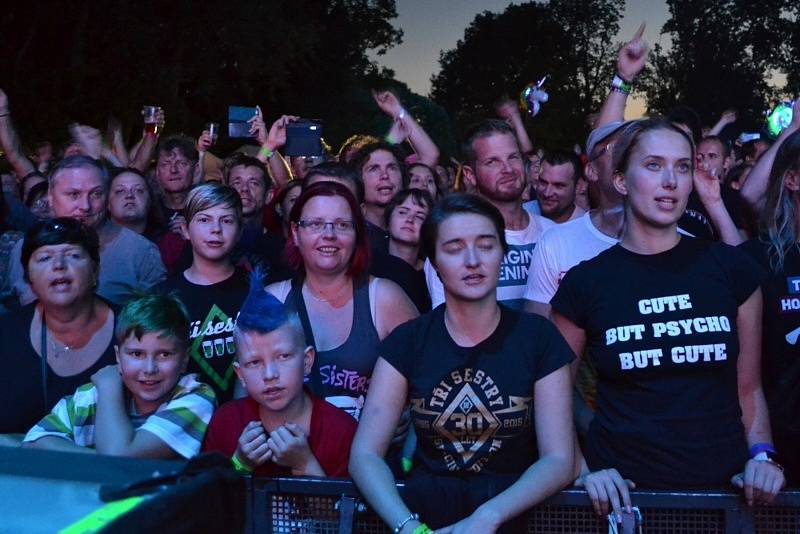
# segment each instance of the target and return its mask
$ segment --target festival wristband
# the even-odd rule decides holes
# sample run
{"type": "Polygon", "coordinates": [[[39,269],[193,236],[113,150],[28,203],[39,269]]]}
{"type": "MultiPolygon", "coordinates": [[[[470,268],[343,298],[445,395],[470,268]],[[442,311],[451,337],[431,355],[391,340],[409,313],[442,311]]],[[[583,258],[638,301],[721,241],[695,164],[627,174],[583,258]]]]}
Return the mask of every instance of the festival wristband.
{"type": "MultiPolygon", "coordinates": [[[[407,517],[402,520],[394,527],[393,532],[395,534],[400,533],[404,526],[411,521],[419,520],[418,514],[412,513],[407,517]]],[[[415,534],[416,530],[411,532],[415,534]]]]}
{"type": "Polygon", "coordinates": [[[253,469],[243,464],[239,459],[235,453],[231,458],[231,462],[235,470],[239,472],[246,473],[252,473],[253,469]]]}
{"type": "Polygon", "coordinates": [[[768,443],[756,443],[749,448],[749,456],[752,460],[760,453],[770,453],[774,455],[776,454],[776,450],[772,444],[768,443]]]}
{"type": "Polygon", "coordinates": [[[626,81],[617,74],[616,73],[610,85],[611,90],[625,94],[630,94],[632,90],[632,84],[626,81]]]}
{"type": "Polygon", "coordinates": [[[427,526],[426,524],[422,523],[414,529],[411,534],[433,534],[434,531],[427,526]]]}
{"type": "Polygon", "coordinates": [[[267,159],[271,158],[274,154],[275,153],[271,150],[265,145],[259,150],[258,155],[267,159]]]}

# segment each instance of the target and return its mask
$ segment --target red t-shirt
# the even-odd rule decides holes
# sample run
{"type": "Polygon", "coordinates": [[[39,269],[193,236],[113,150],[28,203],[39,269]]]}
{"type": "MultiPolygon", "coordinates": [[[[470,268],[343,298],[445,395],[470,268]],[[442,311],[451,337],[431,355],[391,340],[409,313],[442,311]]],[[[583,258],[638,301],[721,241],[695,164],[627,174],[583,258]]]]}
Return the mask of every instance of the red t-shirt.
{"type": "MultiPolygon", "coordinates": [[[[310,425],[310,434],[307,438],[312,452],[328,477],[350,477],[347,470],[351,445],[357,426],[356,421],[345,412],[305,390],[312,400],[312,409],[310,425]]],[[[241,434],[248,423],[259,420],[259,406],[252,398],[248,397],[227,402],[215,412],[209,424],[203,445],[203,452],[219,452],[230,457],[234,454],[241,434]]],[[[291,476],[291,470],[268,461],[255,469],[253,474],[257,476],[291,476]]]]}

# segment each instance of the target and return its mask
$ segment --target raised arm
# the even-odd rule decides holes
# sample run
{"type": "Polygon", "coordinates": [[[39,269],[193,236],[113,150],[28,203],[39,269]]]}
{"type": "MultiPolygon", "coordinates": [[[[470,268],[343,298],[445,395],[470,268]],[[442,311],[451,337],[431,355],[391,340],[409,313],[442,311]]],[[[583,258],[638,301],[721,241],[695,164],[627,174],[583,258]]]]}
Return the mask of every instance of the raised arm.
{"type": "Polygon", "coordinates": [[[505,98],[495,105],[495,110],[498,116],[505,120],[513,129],[520,145],[520,149],[523,154],[530,154],[534,149],[533,144],[524,126],[524,123],[519,108],[516,103],[509,99],[505,98]]]}
{"type": "Polygon", "coordinates": [[[436,167],[439,157],[439,149],[424,129],[417,122],[410,113],[405,110],[396,95],[390,91],[373,92],[373,96],[378,107],[394,121],[399,122],[409,142],[416,153],[420,162],[425,164],[432,168],[436,167]]]}
{"type": "Polygon", "coordinates": [[[621,47],[618,55],[617,66],[617,75],[623,82],[627,83],[627,87],[621,86],[611,89],[598,115],[593,127],[597,128],[610,122],[623,121],[625,108],[630,90],[630,86],[645,66],[648,54],[648,45],[642,38],[646,25],[644,21],[637,30],[632,39],[621,47]]]}
{"type": "Polygon", "coordinates": [[[749,173],[747,178],[740,191],[741,196],[753,207],[755,212],[759,213],[763,210],[766,192],[768,185],[769,177],[776,154],[782,143],[793,133],[800,129],[800,98],[797,98],[794,103],[793,108],[792,122],[781,133],[777,139],[770,147],[767,151],[763,153],[749,173]]]}
{"type": "Polygon", "coordinates": [[[695,190],[709,215],[710,220],[719,234],[721,241],[732,246],[737,246],[746,240],[733,221],[721,197],[721,183],[718,177],[711,173],[703,162],[698,162],[693,175],[693,182],[695,190]]]}
{"type": "Polygon", "coordinates": [[[257,114],[249,120],[251,124],[250,133],[255,136],[261,148],[256,157],[266,165],[273,181],[277,187],[281,187],[292,179],[291,169],[287,162],[278,150],[286,144],[286,126],[291,122],[297,121],[300,117],[284,115],[274,122],[267,132],[261,109],[257,106],[257,114]]]}
{"type": "Polygon", "coordinates": [[[0,88],[0,145],[5,153],[7,159],[13,168],[17,176],[18,180],[36,170],[33,163],[23,154],[20,141],[12,122],[8,98],[4,91],[0,88]]]}
{"type": "Polygon", "coordinates": [[[719,119],[715,125],[710,129],[708,135],[711,136],[716,136],[728,125],[736,122],[737,118],[737,114],[736,110],[732,109],[728,109],[722,113],[719,119]]]}
{"type": "MultiPolygon", "coordinates": [[[[130,150],[129,154],[130,166],[138,170],[143,173],[147,172],[154,154],[158,141],[158,133],[156,132],[149,132],[143,129],[142,139],[130,150]]],[[[163,109],[159,108],[157,115],[159,125],[158,132],[163,129],[165,122],[165,113],[163,109]]]]}

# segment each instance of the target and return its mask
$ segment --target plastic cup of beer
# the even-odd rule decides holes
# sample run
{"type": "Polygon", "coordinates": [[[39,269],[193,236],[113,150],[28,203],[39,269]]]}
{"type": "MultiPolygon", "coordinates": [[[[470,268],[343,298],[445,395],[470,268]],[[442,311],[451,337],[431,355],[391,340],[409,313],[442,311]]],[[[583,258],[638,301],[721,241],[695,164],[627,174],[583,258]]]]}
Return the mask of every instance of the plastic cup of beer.
{"type": "Polygon", "coordinates": [[[161,107],[157,106],[145,105],[142,110],[142,114],[144,118],[145,132],[154,134],[158,133],[159,125],[158,113],[161,107]]]}
{"type": "Polygon", "coordinates": [[[211,138],[212,145],[217,143],[219,132],[219,127],[220,127],[219,123],[214,123],[213,122],[205,124],[205,130],[208,131],[211,138]]]}

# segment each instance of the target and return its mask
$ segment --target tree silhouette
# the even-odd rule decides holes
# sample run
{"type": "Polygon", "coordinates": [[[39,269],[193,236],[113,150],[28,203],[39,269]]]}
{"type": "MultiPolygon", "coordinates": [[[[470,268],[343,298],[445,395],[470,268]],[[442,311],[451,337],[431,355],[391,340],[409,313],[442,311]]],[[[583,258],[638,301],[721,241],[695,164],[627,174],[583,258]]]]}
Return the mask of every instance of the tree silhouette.
{"type": "Polygon", "coordinates": [[[786,62],[784,57],[787,19],[782,17],[793,3],[785,0],[764,0],[756,4],[746,0],[707,0],[700,2],[689,0],[667,0],[671,15],[661,31],[671,42],[669,48],[656,46],[642,84],[650,111],[664,113],[677,104],[685,104],[695,109],[706,123],[713,123],[722,111],[731,107],[739,110],[740,126],[757,129],[763,123],[763,113],[778,94],[768,83],[769,74],[786,62]]]}
{"type": "Polygon", "coordinates": [[[18,2],[0,14],[0,53],[6,61],[0,62],[0,86],[9,93],[16,123],[26,140],[65,135],[68,121],[78,120],[102,127],[110,114],[122,120],[131,136],[142,126],[139,111],[144,103],[164,106],[167,113],[167,132],[179,129],[197,135],[205,121],[226,122],[227,105],[261,105],[268,120],[285,112],[325,120],[327,140],[335,144],[359,129],[358,119],[376,111],[367,90],[374,81],[391,79],[392,73],[381,69],[367,56],[372,51],[380,53],[400,42],[403,34],[390,23],[396,17],[395,0],[208,0],[201,2],[190,0],[100,0],[96,2],[51,1],[44,10],[38,2],[18,2]]]}
{"type": "Polygon", "coordinates": [[[546,87],[551,99],[529,124],[536,144],[562,145],[585,141],[588,128],[585,121],[588,114],[597,110],[607,91],[607,85],[613,74],[616,47],[612,42],[619,29],[618,23],[624,0],[553,0],[548,3],[528,3],[510,6],[500,14],[485,12],[476,16],[455,48],[440,54],[441,71],[432,78],[432,98],[449,112],[462,130],[470,123],[494,114],[492,104],[504,94],[516,98],[526,84],[550,73],[546,87]]]}

